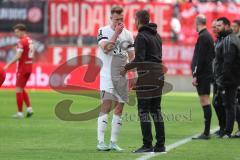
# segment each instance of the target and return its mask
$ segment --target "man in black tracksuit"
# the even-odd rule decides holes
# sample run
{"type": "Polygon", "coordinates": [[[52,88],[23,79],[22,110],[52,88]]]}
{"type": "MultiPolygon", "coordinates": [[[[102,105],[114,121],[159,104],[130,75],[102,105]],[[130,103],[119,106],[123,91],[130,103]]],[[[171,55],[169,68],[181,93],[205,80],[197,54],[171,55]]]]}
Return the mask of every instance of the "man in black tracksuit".
{"type": "Polygon", "coordinates": [[[219,38],[215,46],[216,57],[215,58],[215,67],[214,69],[216,80],[217,85],[222,94],[223,106],[225,107],[226,115],[226,126],[224,135],[222,137],[226,138],[230,138],[232,133],[235,119],[236,101],[237,88],[238,88],[240,80],[240,69],[239,71],[240,63],[240,42],[236,35],[234,34],[230,28],[230,22],[227,18],[223,17],[217,19],[217,26],[219,38]]]}
{"type": "MultiPolygon", "coordinates": [[[[237,99],[236,114],[236,120],[238,124],[238,130],[235,134],[234,137],[235,137],[239,138],[240,136],[240,85],[238,88],[237,95],[237,99]]],[[[240,41],[240,19],[237,19],[232,22],[232,26],[231,27],[233,31],[239,39],[240,41]]]]}
{"type": "Polygon", "coordinates": [[[212,70],[212,62],[214,55],[214,43],[213,39],[208,31],[207,32],[206,25],[206,19],[204,15],[198,15],[196,19],[197,32],[198,31],[199,32],[199,36],[196,43],[193,57],[191,66],[193,78],[193,80],[192,84],[196,87],[204,114],[205,124],[204,132],[199,136],[197,137],[192,138],[194,139],[209,139],[210,137],[210,128],[212,112],[211,113],[210,96],[210,88],[213,77],[212,70]]]}
{"type": "Polygon", "coordinates": [[[149,14],[146,10],[141,10],[136,13],[136,25],[138,29],[138,34],[136,37],[134,44],[136,56],[134,60],[130,63],[125,66],[122,75],[128,70],[135,68],[137,68],[138,73],[138,77],[136,85],[136,91],[138,102],[138,111],[143,139],[143,146],[138,149],[134,151],[134,153],[149,152],[165,152],[165,137],[164,124],[163,119],[161,113],[161,97],[164,80],[163,70],[162,63],[162,42],[160,37],[157,31],[157,25],[153,23],[149,23],[149,14]],[[152,135],[150,114],[153,120],[156,132],[156,146],[152,147],[153,136],[152,135]]]}
{"type": "MultiPolygon", "coordinates": [[[[216,134],[218,136],[222,136],[224,134],[226,122],[226,117],[225,108],[222,103],[222,99],[221,92],[217,86],[215,75],[217,73],[213,72],[214,77],[213,88],[213,97],[212,104],[214,108],[218,119],[219,127],[220,129],[213,134],[216,134]]],[[[216,39],[215,45],[220,41],[222,40],[222,37],[219,37],[217,31],[217,22],[215,19],[212,24],[212,31],[215,37],[217,37],[217,41],[216,39]]],[[[213,61],[213,71],[214,71],[215,65],[215,58],[213,61]]]]}

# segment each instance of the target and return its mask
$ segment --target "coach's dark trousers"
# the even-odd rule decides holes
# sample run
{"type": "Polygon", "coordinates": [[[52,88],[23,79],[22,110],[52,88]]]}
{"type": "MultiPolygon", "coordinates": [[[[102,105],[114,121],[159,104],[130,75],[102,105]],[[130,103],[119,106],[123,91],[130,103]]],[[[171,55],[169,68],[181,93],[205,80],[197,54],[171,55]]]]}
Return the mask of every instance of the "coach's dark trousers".
{"type": "Polygon", "coordinates": [[[237,90],[237,86],[235,87],[229,87],[225,88],[225,90],[223,92],[223,104],[225,108],[226,112],[226,134],[231,135],[231,134],[233,130],[236,114],[236,102],[237,90]]]}
{"type": "Polygon", "coordinates": [[[226,116],[225,107],[223,106],[222,95],[221,91],[217,85],[215,82],[213,85],[213,101],[212,103],[216,113],[218,120],[221,133],[222,132],[226,131],[225,130],[226,122],[226,116]]]}
{"type": "Polygon", "coordinates": [[[138,111],[140,120],[141,128],[143,139],[143,144],[146,146],[150,147],[152,146],[153,136],[152,138],[151,124],[151,120],[150,116],[151,116],[154,122],[155,129],[156,133],[156,137],[157,143],[155,144],[159,147],[163,147],[165,143],[165,137],[164,124],[163,119],[161,113],[161,96],[159,97],[152,98],[146,99],[138,99],[138,111]]]}

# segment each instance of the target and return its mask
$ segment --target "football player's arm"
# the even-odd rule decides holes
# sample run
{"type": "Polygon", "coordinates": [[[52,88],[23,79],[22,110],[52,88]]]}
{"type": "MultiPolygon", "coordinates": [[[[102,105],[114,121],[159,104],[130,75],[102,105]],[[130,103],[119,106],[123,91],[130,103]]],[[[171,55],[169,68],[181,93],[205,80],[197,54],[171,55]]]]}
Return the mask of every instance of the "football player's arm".
{"type": "Polygon", "coordinates": [[[16,53],[15,57],[6,64],[3,69],[6,70],[8,67],[9,69],[9,65],[10,66],[20,59],[22,55],[23,51],[23,49],[22,48],[18,48],[16,53]]]}
{"type": "Polygon", "coordinates": [[[130,41],[127,47],[128,54],[129,60],[129,62],[132,62],[134,60],[135,56],[134,41],[133,36],[130,32],[129,37],[129,39],[130,41]]]}
{"type": "Polygon", "coordinates": [[[107,36],[104,36],[103,30],[100,29],[99,32],[98,43],[101,48],[102,48],[104,53],[107,54],[115,48],[115,44],[118,37],[121,33],[124,27],[122,23],[121,23],[117,25],[115,29],[115,31],[113,35],[109,41],[107,36]]]}

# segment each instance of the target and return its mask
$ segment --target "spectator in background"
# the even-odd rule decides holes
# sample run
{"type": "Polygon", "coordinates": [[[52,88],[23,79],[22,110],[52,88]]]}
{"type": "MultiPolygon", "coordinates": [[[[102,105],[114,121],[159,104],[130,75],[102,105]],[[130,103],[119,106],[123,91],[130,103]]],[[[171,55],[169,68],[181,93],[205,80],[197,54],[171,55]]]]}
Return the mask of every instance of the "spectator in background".
{"type": "Polygon", "coordinates": [[[173,16],[172,17],[170,25],[171,27],[172,35],[171,37],[173,42],[174,42],[178,41],[179,37],[179,34],[181,30],[181,24],[178,17],[179,13],[179,5],[177,2],[174,6],[173,16]]]}

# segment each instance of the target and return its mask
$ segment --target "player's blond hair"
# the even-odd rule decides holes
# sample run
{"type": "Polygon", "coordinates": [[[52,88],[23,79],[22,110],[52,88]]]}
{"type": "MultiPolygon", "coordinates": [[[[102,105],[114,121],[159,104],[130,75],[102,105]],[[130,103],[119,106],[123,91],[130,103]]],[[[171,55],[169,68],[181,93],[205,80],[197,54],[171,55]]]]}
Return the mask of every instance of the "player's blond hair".
{"type": "Polygon", "coordinates": [[[122,7],[118,5],[114,5],[113,7],[112,5],[111,11],[111,15],[115,14],[113,13],[120,14],[123,12],[123,8],[122,7]]]}

